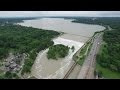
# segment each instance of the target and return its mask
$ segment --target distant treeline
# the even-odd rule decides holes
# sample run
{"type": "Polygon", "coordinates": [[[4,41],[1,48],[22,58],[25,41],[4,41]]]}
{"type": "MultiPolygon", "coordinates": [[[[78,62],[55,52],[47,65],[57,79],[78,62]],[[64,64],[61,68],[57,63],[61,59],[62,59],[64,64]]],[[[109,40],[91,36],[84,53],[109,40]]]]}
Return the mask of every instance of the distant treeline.
{"type": "Polygon", "coordinates": [[[110,31],[106,31],[103,36],[103,39],[105,43],[103,43],[102,52],[101,53],[97,55],[97,60],[100,65],[107,68],[111,69],[111,70],[120,72],[120,27],[119,29],[110,31]]]}
{"type": "Polygon", "coordinates": [[[23,20],[27,20],[36,19],[35,17],[23,17],[19,18],[0,18],[0,24],[12,23],[16,23],[23,22],[23,20]]]}
{"type": "Polygon", "coordinates": [[[71,22],[82,23],[90,24],[103,25],[108,25],[113,28],[119,28],[120,22],[120,17],[75,17],[77,18],[74,17],[75,20],[71,22]]]}

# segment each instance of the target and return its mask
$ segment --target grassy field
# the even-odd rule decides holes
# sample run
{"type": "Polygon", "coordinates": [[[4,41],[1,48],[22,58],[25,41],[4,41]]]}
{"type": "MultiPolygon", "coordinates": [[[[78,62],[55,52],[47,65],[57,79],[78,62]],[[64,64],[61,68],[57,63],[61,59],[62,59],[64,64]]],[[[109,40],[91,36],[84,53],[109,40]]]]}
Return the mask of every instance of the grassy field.
{"type": "Polygon", "coordinates": [[[85,57],[86,56],[81,56],[83,57],[79,58],[78,64],[81,65],[83,64],[85,57]]]}
{"type": "Polygon", "coordinates": [[[120,79],[120,73],[116,72],[114,72],[106,68],[101,67],[97,62],[96,67],[96,71],[102,71],[102,74],[105,79],[120,79]]]}
{"type": "Polygon", "coordinates": [[[81,50],[78,57],[79,60],[77,61],[79,65],[82,65],[85,59],[89,52],[91,47],[91,43],[89,41],[81,50]]]}

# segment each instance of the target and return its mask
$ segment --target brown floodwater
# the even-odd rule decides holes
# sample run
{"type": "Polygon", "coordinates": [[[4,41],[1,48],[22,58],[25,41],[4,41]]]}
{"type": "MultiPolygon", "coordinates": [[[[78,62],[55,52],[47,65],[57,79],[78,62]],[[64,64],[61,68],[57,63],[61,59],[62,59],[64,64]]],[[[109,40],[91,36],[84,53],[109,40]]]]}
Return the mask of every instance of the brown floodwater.
{"type": "Polygon", "coordinates": [[[67,39],[71,38],[70,39],[82,42],[84,42],[90,38],[88,37],[90,37],[95,33],[93,32],[104,30],[105,28],[105,27],[98,25],[93,25],[78,23],[70,22],[72,21],[71,19],[55,18],[40,18],[42,19],[27,20],[26,20],[22,23],[18,23],[21,25],[25,26],[29,26],[37,28],[45,29],[50,30],[58,31],[67,33],[67,36],[66,34],[63,36],[62,37],[66,39],[67,39]]]}
{"type": "MultiPolygon", "coordinates": [[[[44,29],[48,30],[52,30],[56,31],[65,32],[65,34],[64,34],[58,38],[57,37],[54,41],[55,44],[63,44],[69,46],[69,47],[74,46],[75,46],[75,51],[73,52],[70,51],[68,55],[65,58],[57,60],[48,60],[46,56],[48,49],[45,50],[40,52],[38,55],[32,68],[32,75],[35,77],[40,79],[45,78],[54,78],[52,79],[58,78],[60,79],[64,77],[64,76],[70,68],[72,65],[74,61],[73,62],[72,57],[82,46],[94,33],[94,32],[104,30],[105,28],[105,27],[98,25],[91,25],[87,24],[75,23],[71,22],[72,20],[65,19],[59,18],[43,18],[39,19],[31,20],[26,20],[22,23],[17,23],[24,26],[28,26],[36,28],[44,29]]],[[[76,67],[75,71],[68,77],[71,78],[75,78],[78,76],[76,76],[80,69],[79,67],[76,67]]]]}

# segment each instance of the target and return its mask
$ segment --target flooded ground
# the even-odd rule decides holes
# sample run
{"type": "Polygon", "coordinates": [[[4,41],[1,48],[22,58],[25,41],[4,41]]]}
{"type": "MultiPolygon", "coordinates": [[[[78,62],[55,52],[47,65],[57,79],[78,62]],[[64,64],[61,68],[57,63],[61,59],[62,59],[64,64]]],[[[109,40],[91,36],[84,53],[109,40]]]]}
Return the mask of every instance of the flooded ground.
{"type": "MultiPolygon", "coordinates": [[[[51,60],[53,59],[48,60],[46,56],[48,49],[45,50],[40,52],[39,53],[32,68],[32,72],[31,74],[35,77],[39,79],[49,79],[47,78],[54,79],[60,79],[64,77],[64,76],[67,72],[74,62],[72,59],[73,56],[83,45],[94,33],[94,32],[103,30],[106,29],[102,26],[96,25],[90,25],[86,24],[76,23],[71,22],[72,20],[65,19],[59,18],[40,18],[42,19],[29,20],[25,20],[24,23],[19,23],[20,25],[34,27],[34,28],[38,28],[42,29],[51,30],[63,32],[66,33],[61,36],[53,40],[55,44],[62,44],[70,47],[74,46],[75,47],[75,51],[73,53],[70,49],[68,56],[65,57],[65,58],[57,60],[51,60]]],[[[70,74],[69,79],[71,79],[76,78],[78,73],[81,67],[77,66],[74,71],[70,74]]]]}
{"type": "Polygon", "coordinates": [[[50,60],[47,59],[47,55],[46,55],[48,50],[49,49],[47,49],[43,51],[38,54],[38,57],[37,57],[32,69],[32,75],[37,78],[41,79],[42,78],[48,78],[57,79],[55,78],[60,79],[64,77],[64,76],[72,65],[74,61],[72,59],[73,55],[77,52],[79,48],[81,48],[84,43],[82,43],[70,40],[64,39],[59,37],[53,40],[55,44],[62,44],[70,47],[74,46],[75,48],[74,52],[73,53],[71,49],[70,48],[69,53],[65,58],[61,58],[57,60],[48,59],[50,60]]]}

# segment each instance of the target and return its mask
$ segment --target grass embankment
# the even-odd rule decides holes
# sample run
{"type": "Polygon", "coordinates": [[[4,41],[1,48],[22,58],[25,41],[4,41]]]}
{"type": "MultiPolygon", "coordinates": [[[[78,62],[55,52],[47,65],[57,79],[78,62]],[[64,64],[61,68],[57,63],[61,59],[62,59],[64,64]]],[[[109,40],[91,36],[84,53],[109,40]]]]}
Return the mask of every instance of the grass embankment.
{"type": "Polygon", "coordinates": [[[107,79],[107,78],[112,79],[116,79],[120,78],[120,73],[119,72],[115,72],[110,70],[106,68],[101,67],[97,62],[96,67],[96,71],[98,72],[102,72],[102,76],[107,79]]]}
{"type": "Polygon", "coordinates": [[[82,65],[85,59],[89,52],[92,45],[91,40],[88,42],[87,41],[85,46],[84,44],[84,48],[83,46],[79,53],[79,55],[74,57],[74,60],[80,65],[82,65]]]}
{"type": "Polygon", "coordinates": [[[93,36],[92,35],[91,39],[89,39],[86,43],[81,49],[79,53],[79,55],[74,55],[73,58],[79,65],[82,65],[85,59],[89,52],[91,48],[93,43],[92,44],[92,39],[94,39],[95,35],[102,32],[103,31],[97,31],[99,32],[95,32],[93,36]]]}

